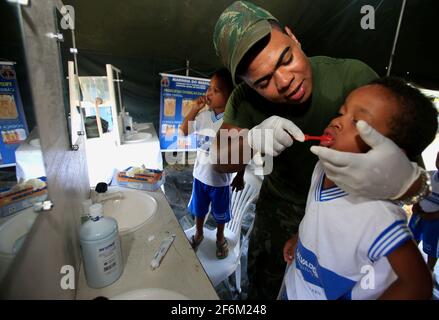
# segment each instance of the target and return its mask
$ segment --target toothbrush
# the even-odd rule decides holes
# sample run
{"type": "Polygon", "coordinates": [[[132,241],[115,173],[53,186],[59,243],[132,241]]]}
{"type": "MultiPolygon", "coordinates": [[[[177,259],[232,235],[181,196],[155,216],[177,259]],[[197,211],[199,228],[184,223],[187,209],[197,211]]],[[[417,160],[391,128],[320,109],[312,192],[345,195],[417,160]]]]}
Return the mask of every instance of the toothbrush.
{"type": "MultiPolygon", "coordinates": [[[[313,140],[328,141],[332,141],[332,137],[331,137],[327,135],[318,136],[314,136],[306,134],[304,134],[305,139],[303,140],[306,141],[313,140]]],[[[293,140],[294,138],[285,128],[284,130],[293,140]]]]}
{"type": "Polygon", "coordinates": [[[160,265],[161,261],[165,255],[172,244],[177,235],[173,234],[167,238],[163,240],[159,248],[156,252],[150,264],[152,270],[156,269],[160,265]]]}
{"type": "Polygon", "coordinates": [[[305,141],[313,140],[326,141],[330,141],[333,139],[330,136],[326,135],[318,136],[314,136],[305,134],[304,137],[305,135],[305,141]]]}

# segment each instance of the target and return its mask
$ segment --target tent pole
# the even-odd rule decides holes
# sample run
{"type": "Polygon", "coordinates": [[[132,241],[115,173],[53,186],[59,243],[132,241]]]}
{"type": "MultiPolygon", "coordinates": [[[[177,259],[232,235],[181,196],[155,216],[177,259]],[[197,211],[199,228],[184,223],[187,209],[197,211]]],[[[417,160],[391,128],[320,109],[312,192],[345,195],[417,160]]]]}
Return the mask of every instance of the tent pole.
{"type": "Polygon", "coordinates": [[[399,19],[397,27],[392,50],[388,66],[386,75],[389,76],[391,71],[392,64],[395,53],[396,46],[399,34],[401,24],[404,11],[405,10],[406,0],[403,0],[399,17],[399,19]]]}

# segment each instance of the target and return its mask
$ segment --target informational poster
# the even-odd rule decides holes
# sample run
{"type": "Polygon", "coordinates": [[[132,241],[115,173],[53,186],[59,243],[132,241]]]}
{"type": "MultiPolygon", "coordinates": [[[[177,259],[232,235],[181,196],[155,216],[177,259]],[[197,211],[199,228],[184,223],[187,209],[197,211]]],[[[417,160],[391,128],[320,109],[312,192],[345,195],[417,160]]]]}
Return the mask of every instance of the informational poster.
{"type": "Polygon", "coordinates": [[[187,151],[196,150],[196,138],[194,133],[186,136],[179,134],[181,125],[185,117],[194,105],[197,98],[205,94],[208,88],[210,81],[209,79],[200,78],[176,75],[161,73],[160,121],[160,146],[162,151],[187,151]]]}
{"type": "Polygon", "coordinates": [[[0,62],[0,131],[1,135],[0,144],[0,153],[1,157],[0,162],[0,166],[15,165],[15,151],[26,138],[28,134],[28,129],[23,109],[22,102],[18,87],[14,65],[12,62],[0,62]]]}

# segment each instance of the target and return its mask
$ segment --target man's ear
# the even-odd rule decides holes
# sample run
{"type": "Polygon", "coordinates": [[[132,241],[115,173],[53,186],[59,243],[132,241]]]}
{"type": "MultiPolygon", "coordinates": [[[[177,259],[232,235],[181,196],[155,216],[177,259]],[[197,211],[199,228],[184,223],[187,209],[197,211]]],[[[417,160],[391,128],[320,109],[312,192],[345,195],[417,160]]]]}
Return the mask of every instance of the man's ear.
{"type": "Polygon", "coordinates": [[[285,28],[284,29],[287,34],[292,40],[296,42],[299,47],[301,47],[301,44],[300,43],[294,35],[289,27],[285,26],[285,28]]]}

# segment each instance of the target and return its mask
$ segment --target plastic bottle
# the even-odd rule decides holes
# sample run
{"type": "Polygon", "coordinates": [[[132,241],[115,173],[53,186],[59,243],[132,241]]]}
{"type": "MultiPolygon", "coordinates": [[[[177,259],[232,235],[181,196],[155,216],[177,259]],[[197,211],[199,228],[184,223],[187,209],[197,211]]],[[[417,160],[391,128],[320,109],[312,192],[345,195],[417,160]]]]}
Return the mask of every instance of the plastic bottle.
{"type": "Polygon", "coordinates": [[[86,279],[89,286],[93,288],[101,288],[109,285],[116,281],[122,273],[123,269],[123,264],[118,227],[116,220],[110,217],[103,216],[103,209],[101,204],[97,203],[90,206],[89,210],[90,214],[90,220],[81,225],[80,234],[80,242],[86,279]]]}

